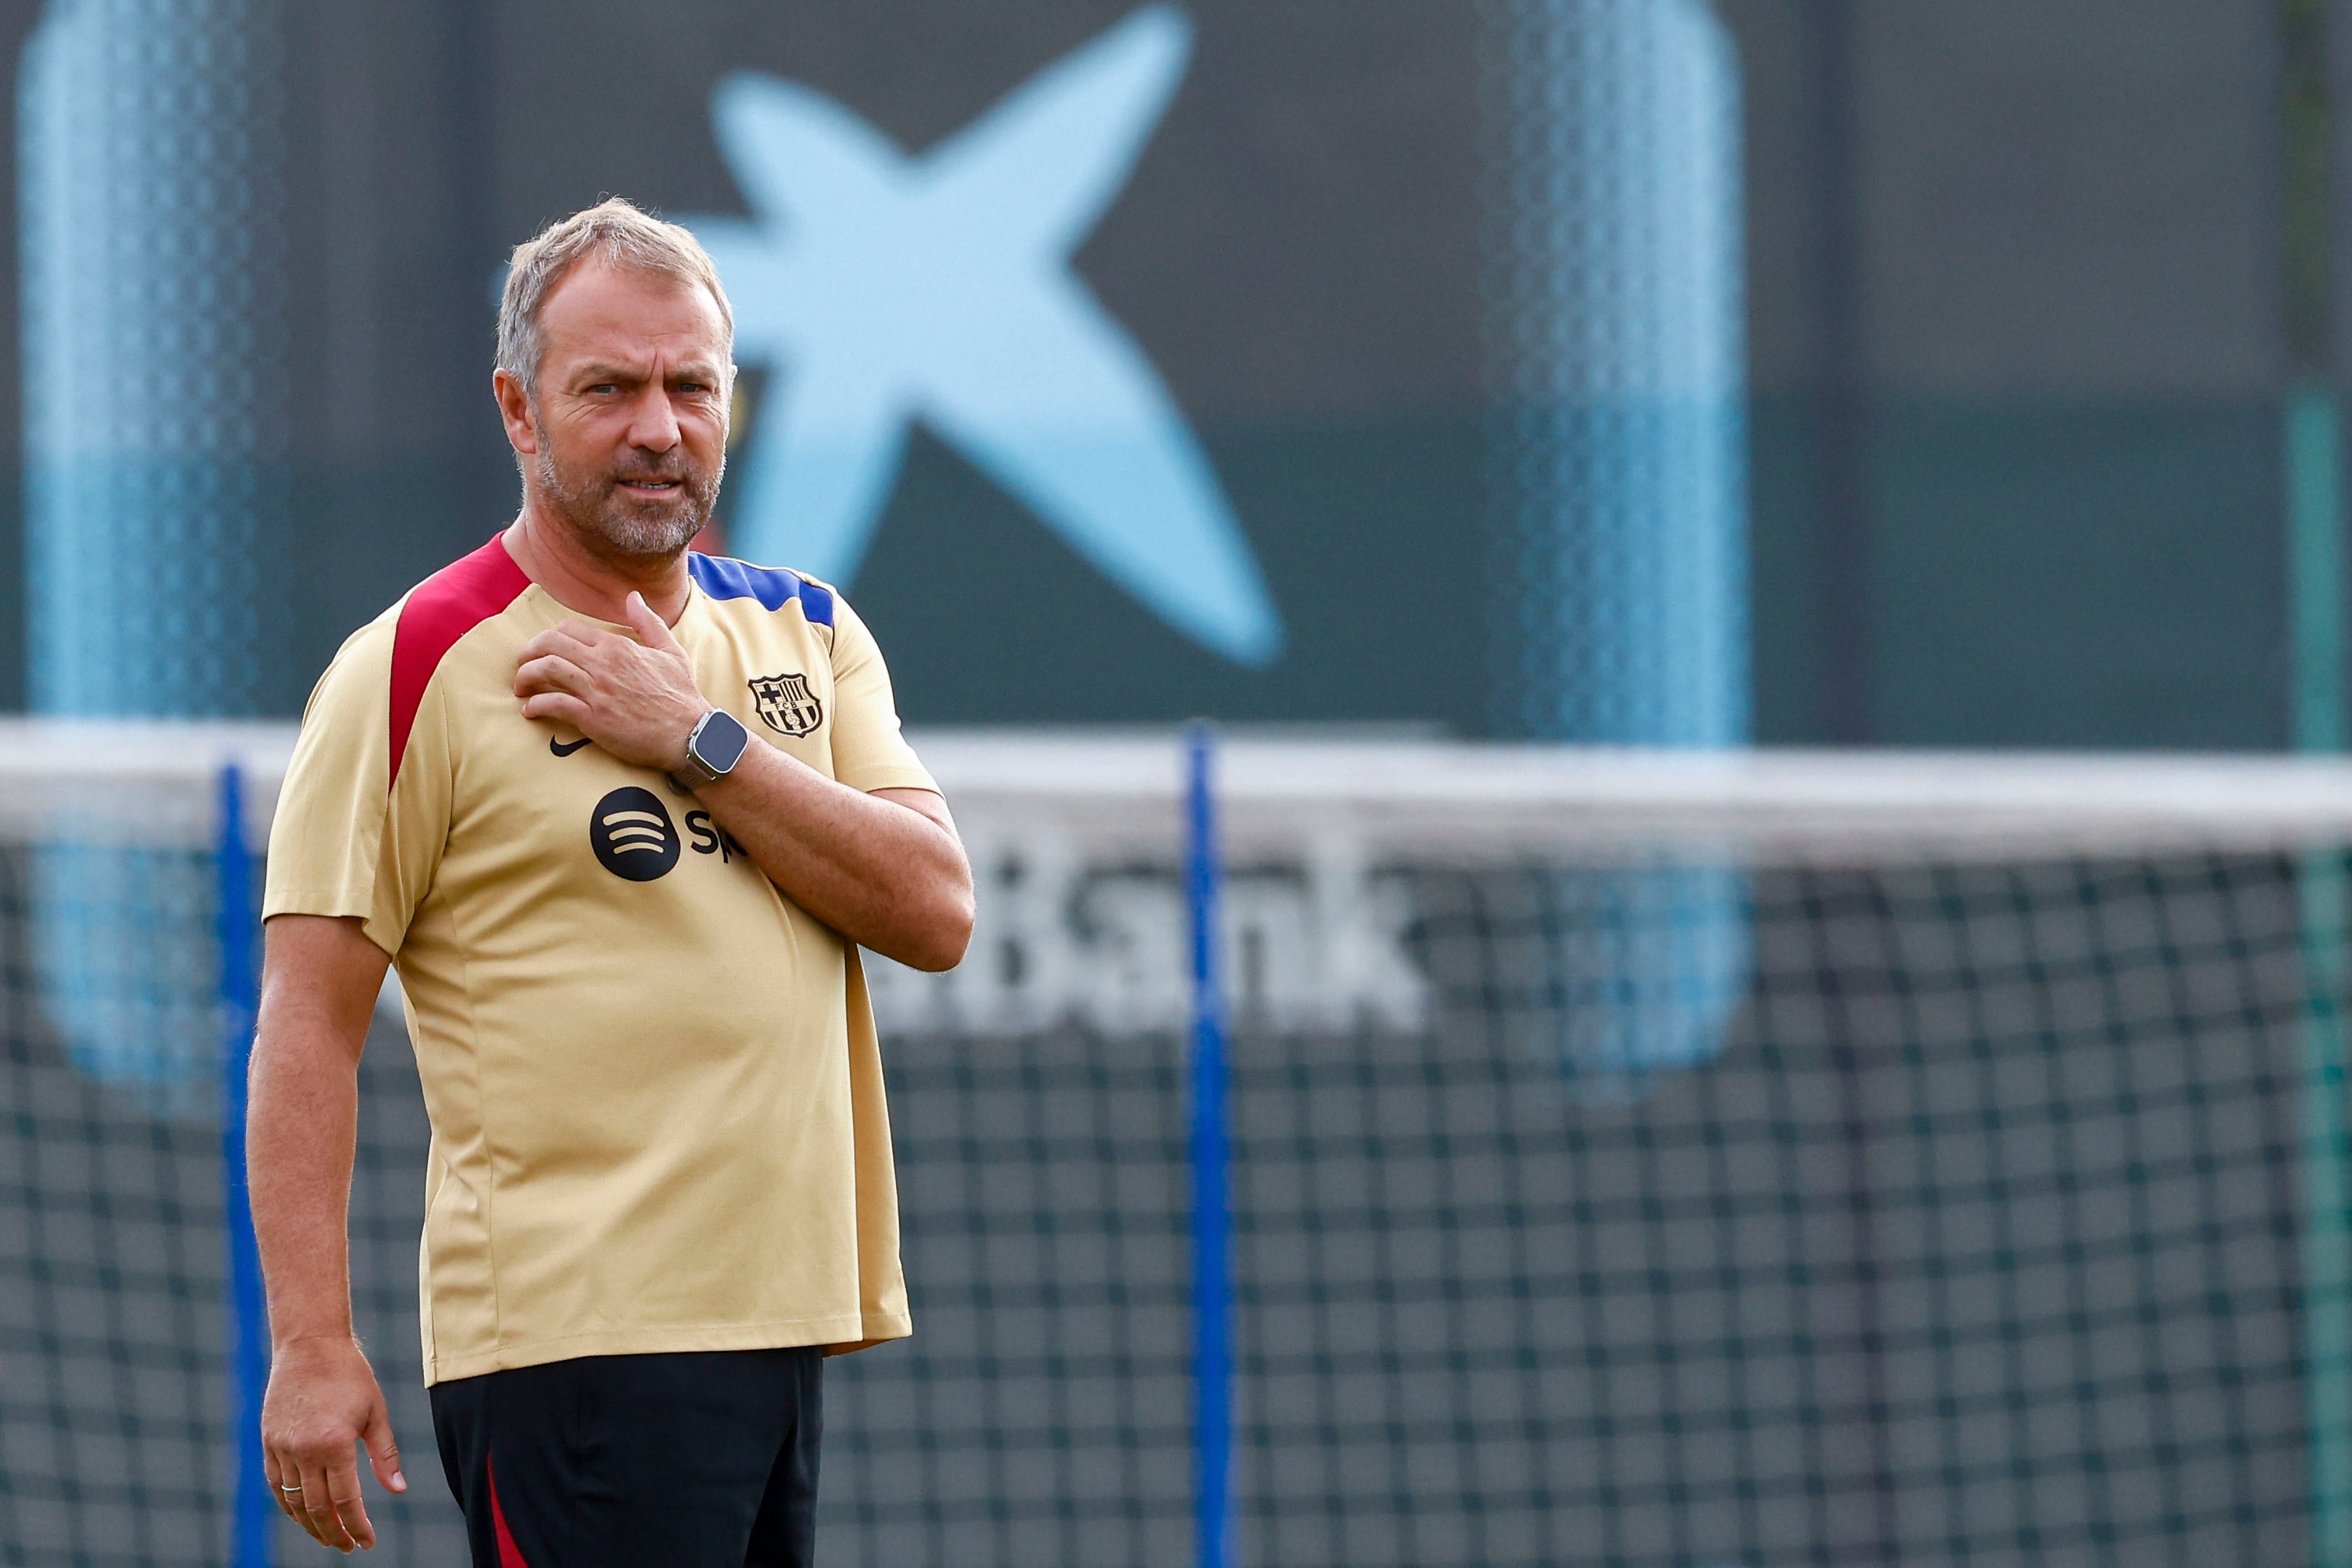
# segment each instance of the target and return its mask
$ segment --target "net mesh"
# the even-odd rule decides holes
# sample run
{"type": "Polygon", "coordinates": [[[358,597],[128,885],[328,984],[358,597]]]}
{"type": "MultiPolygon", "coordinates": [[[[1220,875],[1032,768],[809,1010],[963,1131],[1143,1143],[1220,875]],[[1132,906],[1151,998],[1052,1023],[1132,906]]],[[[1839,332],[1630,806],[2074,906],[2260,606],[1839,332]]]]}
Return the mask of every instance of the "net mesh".
{"type": "MultiPolygon", "coordinates": [[[[2345,1297],[2322,1258],[2343,1237],[2341,1134],[2314,1135],[2310,1088],[2336,1058],[2335,960],[2315,951],[2315,910],[2340,898],[2352,821],[2315,804],[2333,776],[2249,763],[2217,793],[2181,771],[2107,790],[2095,811],[2032,763],[1911,800],[1856,763],[1805,801],[1737,780],[1574,775],[1532,794],[1475,759],[1443,778],[1385,752],[1305,779],[1231,753],[1234,1193],[1244,1557],[1285,1564],[2294,1564],[2315,1562],[2309,1455],[2329,1443],[2345,1297]],[[1674,1072],[1615,1070],[1578,1054],[1572,1016],[1593,1002],[1593,910],[1564,872],[1737,864],[1754,947],[1749,986],[1713,1056],[1674,1072]]],[[[971,738],[929,748],[969,829],[987,915],[965,970],[937,981],[877,965],[916,1337],[830,1363],[823,1552],[836,1563],[1165,1563],[1191,1553],[1186,1176],[1172,747],[1045,749],[971,738]]],[[[51,895],[30,870],[47,833],[16,812],[0,863],[8,1110],[0,1144],[0,1560],[12,1564],[214,1563],[222,1557],[227,1464],[217,1125],[143,1087],[99,1079],[58,1032],[32,951],[51,895]]],[[[373,1507],[392,1563],[462,1561],[417,1383],[415,1268],[425,1130],[413,1063],[389,1015],[366,1053],[353,1216],[356,1304],[419,1485],[373,1507]]],[[[146,909],[159,940],[208,941],[210,911],[146,909]]]]}

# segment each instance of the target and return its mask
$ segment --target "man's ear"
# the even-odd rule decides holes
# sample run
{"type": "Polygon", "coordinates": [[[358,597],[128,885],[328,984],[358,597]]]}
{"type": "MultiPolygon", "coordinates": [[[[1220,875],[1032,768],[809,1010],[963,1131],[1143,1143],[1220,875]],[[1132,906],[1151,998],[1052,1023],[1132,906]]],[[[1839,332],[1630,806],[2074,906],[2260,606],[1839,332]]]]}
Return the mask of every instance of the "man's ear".
{"type": "Polygon", "coordinates": [[[538,444],[537,432],[530,395],[513,375],[504,369],[494,370],[493,389],[511,447],[520,454],[536,455],[538,444]]]}

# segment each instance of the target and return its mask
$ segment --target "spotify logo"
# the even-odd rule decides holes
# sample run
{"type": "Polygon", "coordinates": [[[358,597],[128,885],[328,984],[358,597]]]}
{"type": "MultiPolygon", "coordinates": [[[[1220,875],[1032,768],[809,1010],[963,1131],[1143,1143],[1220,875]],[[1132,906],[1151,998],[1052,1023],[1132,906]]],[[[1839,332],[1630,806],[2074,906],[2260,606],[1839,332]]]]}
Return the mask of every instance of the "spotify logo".
{"type": "Polygon", "coordinates": [[[631,786],[611,791],[594,805],[590,826],[590,842],[594,854],[606,869],[625,879],[640,882],[655,880],[673,869],[680,856],[681,839],[662,801],[645,788],[631,786]]]}

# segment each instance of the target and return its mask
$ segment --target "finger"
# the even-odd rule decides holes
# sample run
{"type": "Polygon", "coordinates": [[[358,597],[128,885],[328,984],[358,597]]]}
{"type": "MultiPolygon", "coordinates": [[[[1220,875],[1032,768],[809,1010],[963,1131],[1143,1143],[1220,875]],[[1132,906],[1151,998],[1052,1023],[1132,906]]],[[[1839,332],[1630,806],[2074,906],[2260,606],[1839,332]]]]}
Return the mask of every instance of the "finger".
{"type": "Polygon", "coordinates": [[[301,1479],[304,1489],[302,1498],[307,1521],[313,1535],[327,1545],[348,1552],[354,1544],[339,1516],[335,1502],[331,1465],[305,1466],[301,1479]]]}
{"type": "Polygon", "coordinates": [[[323,1544],[346,1552],[352,1545],[337,1515],[331,1491],[327,1469],[322,1467],[306,1467],[301,1478],[303,1515],[301,1521],[310,1534],[323,1544]]]}
{"type": "Polygon", "coordinates": [[[595,647],[614,639],[616,634],[604,625],[575,617],[566,619],[552,629],[587,647],[595,647]]]}
{"type": "Polygon", "coordinates": [[[272,1456],[277,1466],[276,1496],[282,1511],[314,1539],[320,1539],[307,1510],[299,1463],[290,1454],[277,1454],[272,1456]]]}
{"type": "Polygon", "coordinates": [[[562,625],[536,635],[526,643],[517,655],[519,663],[547,654],[556,654],[573,658],[576,663],[595,648],[598,640],[610,636],[583,623],[567,622],[562,625]],[[593,637],[582,635],[583,631],[594,634],[593,637]]]}
{"type": "Polygon", "coordinates": [[[299,1484],[288,1480],[288,1477],[296,1473],[291,1467],[283,1463],[275,1450],[264,1447],[263,1467],[272,1495],[280,1510],[290,1518],[298,1518],[299,1484]],[[285,1489],[288,1485],[296,1485],[296,1491],[289,1493],[285,1489]]]}
{"type": "Polygon", "coordinates": [[[337,1515],[337,1521],[350,1540],[361,1549],[373,1549],[375,1543],[375,1533],[364,1506],[361,1479],[356,1459],[348,1457],[331,1468],[329,1475],[330,1495],[337,1515]]]}
{"type": "Polygon", "coordinates": [[[638,634],[640,640],[648,647],[665,650],[679,649],[679,646],[662,619],[651,610],[640,594],[633,591],[624,602],[625,611],[631,626],[638,634]]]}
{"type": "Polygon", "coordinates": [[[513,686],[518,695],[529,695],[532,690],[564,689],[584,693],[591,684],[588,673],[584,667],[562,655],[547,654],[524,661],[518,666],[513,686]]]}
{"type": "Polygon", "coordinates": [[[373,1405],[368,1423],[362,1433],[362,1441],[368,1452],[372,1466],[379,1481],[393,1492],[403,1493],[408,1489],[401,1469],[399,1451],[385,1406],[380,1395],[373,1405]]]}
{"type": "Polygon", "coordinates": [[[315,1538],[305,1505],[299,1464],[289,1456],[280,1455],[278,1459],[278,1476],[274,1485],[274,1494],[283,1512],[315,1538]]]}
{"type": "Polygon", "coordinates": [[[543,692],[529,696],[524,701],[522,710],[527,719],[549,719],[560,721],[585,732],[584,721],[592,711],[589,705],[579,698],[562,692],[543,692]]]}
{"type": "Polygon", "coordinates": [[[582,667],[562,656],[551,654],[527,660],[518,667],[513,687],[516,695],[523,697],[544,691],[567,691],[583,697],[594,689],[591,678],[582,667]]]}

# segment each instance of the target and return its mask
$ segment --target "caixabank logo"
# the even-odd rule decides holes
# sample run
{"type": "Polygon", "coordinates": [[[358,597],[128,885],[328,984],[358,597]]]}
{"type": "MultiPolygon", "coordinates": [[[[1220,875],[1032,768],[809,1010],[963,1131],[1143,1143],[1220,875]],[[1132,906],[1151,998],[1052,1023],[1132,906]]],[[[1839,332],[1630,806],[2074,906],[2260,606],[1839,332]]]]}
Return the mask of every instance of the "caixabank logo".
{"type": "Polygon", "coordinates": [[[732,297],[739,361],[783,373],[757,411],[730,544],[751,560],[791,562],[824,579],[853,581],[894,484],[910,423],[919,420],[1017,500],[1104,574],[1185,636],[1242,666],[1265,667],[1281,655],[1286,633],[1255,558],[1202,446],[1145,351],[1071,268],[1071,255],[1118,194],[1186,69],[1192,26],[1176,5],[1150,5],[1038,73],[961,132],[911,156],[852,109],[798,82],[749,70],[725,78],[713,97],[714,132],[753,217],[684,216],[712,256],[732,297]]]}
{"type": "Polygon", "coordinates": [[[601,864],[617,877],[638,883],[655,880],[668,873],[678,862],[682,846],[679,833],[664,803],[652,791],[637,786],[625,786],[606,794],[593,808],[589,834],[591,847],[601,864]]]}

